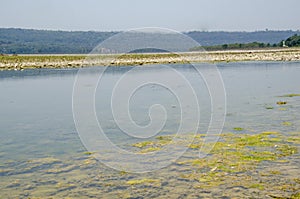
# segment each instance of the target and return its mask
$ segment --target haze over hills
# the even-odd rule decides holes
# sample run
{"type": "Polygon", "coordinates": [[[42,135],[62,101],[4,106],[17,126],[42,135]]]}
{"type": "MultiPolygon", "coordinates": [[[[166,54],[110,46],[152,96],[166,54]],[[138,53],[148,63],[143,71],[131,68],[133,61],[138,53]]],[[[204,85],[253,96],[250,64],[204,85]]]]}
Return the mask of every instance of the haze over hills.
{"type": "MultiPolygon", "coordinates": [[[[26,29],[6,28],[0,28],[0,53],[3,54],[73,54],[83,54],[88,53],[101,42],[113,35],[119,32],[106,32],[84,31],[61,31],[39,30],[26,29]]],[[[267,31],[245,32],[225,32],[221,31],[217,32],[203,32],[199,31],[185,32],[186,35],[189,36],[198,42],[203,46],[207,46],[237,43],[241,43],[258,42],[274,44],[286,39],[291,36],[300,33],[299,31],[287,30],[289,31],[267,31]]],[[[161,35],[157,34],[158,38],[161,35]]]]}

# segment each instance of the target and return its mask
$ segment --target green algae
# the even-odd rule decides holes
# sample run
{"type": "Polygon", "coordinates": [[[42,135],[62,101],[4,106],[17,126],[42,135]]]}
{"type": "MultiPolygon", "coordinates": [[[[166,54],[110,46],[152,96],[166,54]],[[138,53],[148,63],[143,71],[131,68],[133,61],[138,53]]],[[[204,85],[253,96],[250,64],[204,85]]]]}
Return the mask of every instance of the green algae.
{"type": "Polygon", "coordinates": [[[291,126],[293,124],[290,122],[284,121],[286,122],[282,122],[282,125],[285,126],[291,126]]]}
{"type": "Polygon", "coordinates": [[[276,175],[282,175],[282,172],[277,170],[271,170],[267,172],[260,172],[260,176],[268,176],[268,177],[276,175]]]}
{"type": "Polygon", "coordinates": [[[167,145],[171,143],[173,138],[172,136],[157,136],[156,139],[159,140],[158,145],[162,146],[167,145]]]}
{"type": "Polygon", "coordinates": [[[286,111],[288,109],[286,108],[280,108],[277,110],[282,111],[286,111]]]}
{"type": "Polygon", "coordinates": [[[118,195],[118,198],[127,199],[134,198],[130,195],[132,194],[128,191],[121,191],[123,192],[119,192],[115,193],[118,195]]]}
{"type": "Polygon", "coordinates": [[[171,141],[172,140],[172,136],[157,136],[156,139],[162,141],[162,140],[171,141]]]}
{"type": "MultiPolygon", "coordinates": [[[[222,168],[228,171],[235,171],[225,167],[235,165],[239,168],[241,163],[258,163],[264,161],[277,161],[280,157],[284,157],[292,155],[297,153],[297,148],[293,146],[286,144],[286,142],[295,143],[299,143],[300,138],[296,137],[288,137],[283,135],[278,132],[267,131],[257,134],[236,134],[230,133],[221,135],[221,139],[214,144],[214,148],[209,152],[220,159],[222,164],[222,168]],[[224,163],[229,163],[227,164],[224,167],[224,163]]],[[[166,137],[159,137],[153,141],[147,141],[133,144],[134,147],[140,148],[139,153],[146,153],[161,150],[161,146],[168,144],[180,144],[184,145],[185,142],[180,142],[176,143],[172,141],[170,136],[166,137]],[[162,140],[167,140],[168,142],[161,143],[162,140]]],[[[199,149],[209,143],[204,143],[202,137],[198,136],[194,136],[193,140],[187,145],[188,148],[193,149],[199,149]]],[[[177,164],[189,164],[194,165],[203,164],[217,166],[217,162],[210,162],[213,161],[219,161],[213,158],[204,164],[202,160],[194,160],[182,162],[182,161],[177,164]]],[[[243,166],[243,168],[247,169],[247,166],[243,166]]],[[[190,136],[189,139],[193,139],[190,136]]]]}
{"type": "Polygon", "coordinates": [[[288,103],[285,101],[279,101],[275,103],[277,103],[277,105],[286,105],[288,103]]]}
{"type": "Polygon", "coordinates": [[[296,146],[292,146],[287,144],[282,144],[284,145],[280,145],[277,147],[277,151],[279,151],[278,155],[277,153],[277,156],[282,157],[290,156],[294,154],[298,153],[298,148],[296,146]]]}
{"type": "Polygon", "coordinates": [[[138,152],[143,154],[144,153],[148,153],[158,151],[162,149],[159,147],[151,147],[143,149],[140,151],[138,152]]]}
{"type": "MultiPolygon", "coordinates": [[[[217,187],[225,184],[232,183],[236,180],[236,175],[240,175],[243,174],[245,180],[238,184],[245,187],[260,190],[260,191],[264,190],[266,185],[260,182],[256,182],[250,177],[243,173],[254,171],[261,162],[271,162],[284,163],[288,162],[282,158],[296,154],[299,150],[293,145],[299,142],[298,134],[296,133],[288,135],[284,135],[278,132],[267,131],[256,134],[238,134],[230,133],[222,134],[219,141],[215,143],[214,147],[210,152],[210,156],[207,158],[190,159],[176,162],[178,165],[189,166],[196,169],[189,173],[180,174],[180,178],[198,183],[193,186],[196,188],[208,188],[217,187]]],[[[208,143],[203,143],[203,136],[194,136],[192,143],[185,145],[191,149],[198,149],[208,143]]],[[[260,176],[266,176],[281,175],[280,171],[273,170],[268,173],[262,174],[260,176]]],[[[161,136],[151,143],[153,147],[159,145],[159,141],[163,139],[161,136]]],[[[169,144],[185,144],[185,142],[176,143],[170,141],[169,144]]],[[[171,140],[170,136],[167,140],[171,140]]],[[[189,137],[190,140],[193,137],[189,137]]]]}
{"type": "Polygon", "coordinates": [[[171,136],[159,136],[155,137],[155,140],[151,141],[146,141],[135,143],[130,146],[132,146],[136,148],[140,149],[139,153],[148,153],[157,151],[161,150],[163,146],[171,144],[173,144],[173,137],[171,136]]]}
{"type": "Polygon", "coordinates": [[[271,170],[270,173],[272,175],[281,175],[283,173],[281,171],[275,170],[271,170]]]}
{"type": "Polygon", "coordinates": [[[245,128],[238,127],[234,127],[233,130],[238,131],[243,131],[244,129],[245,128]]]}
{"type": "Polygon", "coordinates": [[[62,182],[58,182],[56,185],[57,188],[60,189],[68,189],[76,187],[75,184],[73,184],[62,182]]]}
{"type": "Polygon", "coordinates": [[[300,192],[296,193],[291,195],[291,199],[300,199],[300,192]]]}
{"type": "Polygon", "coordinates": [[[145,142],[141,142],[133,144],[132,146],[139,148],[143,148],[149,146],[153,146],[154,144],[154,142],[150,141],[143,141],[145,142]]]}
{"type": "Polygon", "coordinates": [[[95,152],[86,151],[82,153],[85,155],[91,155],[95,153],[95,152]]]}
{"type": "Polygon", "coordinates": [[[203,144],[195,144],[193,143],[188,146],[190,149],[200,149],[202,145],[203,144]]]}
{"type": "Polygon", "coordinates": [[[274,107],[272,106],[266,106],[265,108],[269,110],[274,109],[274,107]]]}
{"type": "Polygon", "coordinates": [[[281,137],[280,136],[274,137],[272,136],[272,137],[269,135],[277,135],[275,134],[277,133],[273,134],[273,132],[264,132],[260,134],[248,135],[250,134],[241,135],[238,137],[233,138],[235,146],[236,144],[238,148],[243,147],[270,147],[274,146],[274,143],[282,142],[283,141],[281,137]]]}
{"type": "Polygon", "coordinates": [[[296,97],[300,96],[300,94],[285,94],[287,95],[278,96],[281,97],[296,97]]]}
{"type": "Polygon", "coordinates": [[[161,186],[161,181],[157,179],[153,179],[143,178],[145,179],[142,179],[130,180],[125,183],[132,186],[137,185],[145,185],[158,187],[161,186]]]}
{"type": "MultiPolygon", "coordinates": [[[[25,189],[26,182],[18,181],[7,183],[12,188],[6,188],[5,192],[10,189],[17,189],[20,197],[22,192],[28,192],[31,196],[60,198],[81,196],[84,194],[91,196],[99,192],[107,198],[113,194],[120,198],[132,198],[138,196],[149,196],[145,192],[150,189],[160,191],[172,186],[180,189],[180,186],[189,186],[193,192],[200,192],[203,190],[211,191],[231,187],[243,187],[243,189],[265,195],[272,195],[284,198],[296,198],[300,180],[293,176],[290,180],[284,179],[285,172],[281,172],[280,168],[270,167],[274,170],[264,169],[260,170],[259,163],[266,163],[267,167],[271,163],[282,165],[286,162],[285,158],[295,154],[299,151],[296,145],[300,143],[299,132],[286,133],[268,131],[255,134],[233,133],[225,133],[221,135],[219,140],[207,158],[182,158],[168,170],[163,169],[157,172],[166,178],[166,183],[156,178],[156,174],[150,174],[136,175],[122,171],[103,175],[99,174],[103,168],[97,170],[94,164],[94,160],[87,154],[79,153],[75,161],[68,161],[51,158],[39,158],[28,161],[24,166],[28,167],[40,165],[42,167],[36,167],[30,175],[34,175],[35,172],[43,173],[44,180],[39,180],[31,185],[27,191],[25,189]],[[95,172],[88,170],[81,166],[89,166],[87,168],[95,168],[95,172]],[[278,180],[274,184],[270,183],[274,179],[278,180]]],[[[190,148],[192,152],[196,152],[199,147],[204,146],[203,139],[203,135],[199,136],[185,136],[183,141],[173,141],[174,136],[159,136],[151,140],[151,144],[147,144],[141,148],[135,147],[136,150],[142,152],[151,152],[151,148],[158,148],[163,144],[177,145],[180,144],[190,148]],[[192,150],[191,140],[196,147],[192,150]]],[[[26,178],[29,172],[16,177],[21,178],[26,178]]],[[[228,191],[229,196],[234,198],[232,191],[228,191]]]]}
{"type": "Polygon", "coordinates": [[[122,176],[129,174],[128,173],[128,172],[124,170],[123,170],[118,173],[122,176]]]}
{"type": "Polygon", "coordinates": [[[54,168],[53,168],[46,170],[46,173],[51,174],[57,174],[69,172],[77,168],[77,166],[72,164],[70,165],[58,165],[60,166],[55,165],[54,168]]]}
{"type": "Polygon", "coordinates": [[[296,178],[294,179],[293,179],[296,183],[300,184],[300,178],[296,178]]]}
{"type": "Polygon", "coordinates": [[[256,188],[260,190],[264,190],[264,184],[260,183],[256,183],[258,184],[253,184],[248,187],[251,188],[256,188]]]}
{"type": "Polygon", "coordinates": [[[300,144],[300,137],[291,137],[286,140],[289,142],[297,144],[300,144]]]}

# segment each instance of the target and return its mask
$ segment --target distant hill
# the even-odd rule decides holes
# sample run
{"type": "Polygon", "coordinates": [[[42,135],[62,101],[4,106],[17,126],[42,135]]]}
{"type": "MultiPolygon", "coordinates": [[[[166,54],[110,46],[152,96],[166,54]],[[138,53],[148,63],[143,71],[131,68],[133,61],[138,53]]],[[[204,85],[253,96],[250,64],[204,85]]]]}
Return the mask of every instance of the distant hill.
{"type": "MultiPolygon", "coordinates": [[[[75,31],[60,31],[38,30],[24,29],[4,28],[0,28],[0,53],[5,54],[80,54],[89,53],[96,45],[118,32],[75,31]]],[[[198,42],[203,46],[207,46],[237,43],[246,43],[257,42],[274,44],[300,33],[299,31],[268,31],[246,32],[206,32],[194,31],[184,33],[198,42]]]]}
{"type": "Polygon", "coordinates": [[[299,34],[300,32],[298,31],[294,31],[288,30],[290,31],[267,31],[245,32],[202,32],[196,31],[185,33],[189,36],[198,42],[203,46],[209,46],[226,44],[243,43],[251,43],[253,42],[274,44],[286,39],[292,36],[292,35],[299,34]]]}
{"type": "Polygon", "coordinates": [[[81,31],[76,31],[72,32],[66,31],[56,31],[42,30],[20,29],[8,29],[0,28],[0,53],[15,54],[58,54],[89,53],[97,44],[115,34],[117,32],[99,32],[89,31],[85,32],[81,31]]]}

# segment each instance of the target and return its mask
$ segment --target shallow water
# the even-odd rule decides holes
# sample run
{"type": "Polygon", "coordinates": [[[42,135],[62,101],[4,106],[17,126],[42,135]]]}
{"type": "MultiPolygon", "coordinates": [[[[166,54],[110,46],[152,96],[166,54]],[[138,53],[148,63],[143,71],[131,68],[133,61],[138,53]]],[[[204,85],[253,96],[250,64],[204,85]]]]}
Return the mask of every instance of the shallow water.
{"type": "MultiPolygon", "coordinates": [[[[270,195],[289,197],[300,189],[299,180],[300,166],[299,153],[286,157],[284,163],[263,161],[252,171],[233,174],[236,182],[242,181],[249,176],[256,182],[274,183],[274,187],[251,187],[237,186],[236,183],[205,187],[197,186],[198,181],[185,178],[181,176],[199,171],[195,166],[175,163],[158,171],[142,174],[133,174],[114,170],[97,161],[92,154],[87,153],[77,133],[73,119],[72,106],[72,94],[74,82],[78,69],[67,69],[63,70],[53,69],[36,69],[21,71],[0,71],[0,154],[1,198],[32,198],[36,197],[55,198],[69,197],[74,198],[141,198],[145,197],[176,198],[212,198],[221,197],[225,198],[246,197],[263,198],[270,195]],[[268,172],[274,168],[279,171],[277,175],[259,175],[268,172]],[[137,183],[130,183],[130,180],[141,180],[137,183]],[[281,190],[276,188],[286,186],[281,190]]],[[[254,134],[266,131],[275,131],[289,137],[291,132],[298,139],[300,130],[300,97],[278,97],[287,94],[300,93],[300,62],[250,62],[248,63],[223,63],[217,65],[223,79],[227,98],[227,109],[226,120],[223,132],[225,134],[230,132],[248,134],[254,134]],[[287,101],[286,105],[282,106],[275,104],[279,101],[287,101]],[[243,128],[241,132],[234,131],[236,127],[243,128]]],[[[180,117],[179,104],[175,97],[166,89],[157,85],[150,85],[141,88],[134,94],[130,106],[132,118],[138,125],[145,125],[149,123],[148,108],[154,104],[160,104],[164,106],[168,115],[166,124],[158,135],[173,135],[179,125],[180,117]]],[[[133,138],[123,133],[115,122],[111,112],[110,101],[111,94],[115,84],[132,67],[109,67],[105,72],[97,88],[95,107],[99,122],[109,139],[121,148],[134,151],[132,144],[142,140],[133,138]]],[[[201,119],[198,133],[206,133],[210,119],[210,99],[205,83],[199,74],[190,65],[171,65],[186,77],[194,89],[199,100],[199,105],[201,112],[201,119]]],[[[167,71],[156,66],[144,66],[134,75],[168,75],[167,71]]],[[[195,151],[188,151],[178,161],[198,158],[195,151]]],[[[179,85],[177,89],[187,89],[179,85]]]]}

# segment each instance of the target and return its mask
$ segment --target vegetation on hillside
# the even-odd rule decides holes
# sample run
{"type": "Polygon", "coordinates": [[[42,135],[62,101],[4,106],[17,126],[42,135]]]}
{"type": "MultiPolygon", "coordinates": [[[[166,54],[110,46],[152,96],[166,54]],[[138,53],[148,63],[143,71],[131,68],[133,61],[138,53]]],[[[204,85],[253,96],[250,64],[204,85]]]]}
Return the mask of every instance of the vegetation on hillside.
{"type": "MultiPolygon", "coordinates": [[[[37,30],[6,28],[0,28],[0,54],[85,54],[91,52],[93,48],[106,39],[119,32],[104,32],[86,31],[88,32],[80,31],[59,31],[37,30]]],[[[268,46],[268,43],[273,44],[300,32],[297,31],[267,31],[245,32],[204,32],[195,31],[183,33],[192,38],[203,46],[217,46],[210,48],[229,49],[239,47],[243,48],[254,47],[264,45],[268,46]],[[226,43],[231,45],[226,46],[226,43]],[[254,41],[257,42],[250,43],[254,41]]],[[[159,40],[161,41],[160,35],[158,35],[159,40]]]]}
{"type": "Polygon", "coordinates": [[[89,32],[77,31],[72,32],[66,31],[59,31],[39,30],[17,29],[6,29],[0,28],[0,53],[5,54],[76,54],[83,54],[88,53],[98,44],[104,40],[117,33],[114,32],[101,32],[87,31],[89,32]]]}
{"type": "MultiPolygon", "coordinates": [[[[290,36],[286,41],[285,39],[285,45],[289,47],[300,47],[300,35],[295,34],[295,36],[294,34],[291,38],[290,36]]],[[[281,42],[281,45],[283,45],[283,42],[281,42]]]]}
{"type": "Polygon", "coordinates": [[[244,32],[221,32],[223,31],[217,32],[202,32],[196,31],[185,33],[185,34],[189,36],[198,42],[200,45],[205,46],[211,46],[227,44],[242,43],[242,44],[246,43],[250,43],[254,42],[263,43],[267,44],[268,43],[272,44],[277,43],[295,34],[299,34],[300,32],[298,31],[272,31],[268,30],[270,31],[266,31],[244,32]]]}
{"type": "Polygon", "coordinates": [[[266,43],[252,42],[250,43],[241,43],[227,44],[211,46],[196,47],[191,49],[191,51],[195,51],[200,50],[204,48],[204,49],[209,51],[218,50],[227,50],[244,49],[252,49],[265,48],[278,47],[278,45],[277,44],[273,44],[271,45],[270,43],[264,44],[266,43]]]}
{"type": "Polygon", "coordinates": [[[249,43],[240,43],[226,44],[210,46],[200,46],[189,49],[192,51],[196,51],[204,49],[209,51],[218,50],[229,50],[248,49],[256,49],[269,48],[288,47],[300,47],[300,35],[294,34],[296,35],[294,35],[290,37],[285,40],[280,41],[282,42],[272,44],[268,43],[253,42],[249,43]]]}

